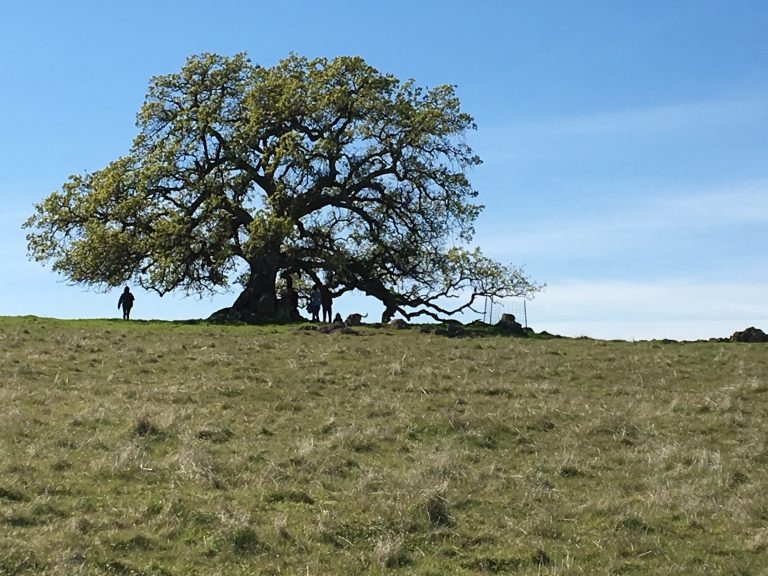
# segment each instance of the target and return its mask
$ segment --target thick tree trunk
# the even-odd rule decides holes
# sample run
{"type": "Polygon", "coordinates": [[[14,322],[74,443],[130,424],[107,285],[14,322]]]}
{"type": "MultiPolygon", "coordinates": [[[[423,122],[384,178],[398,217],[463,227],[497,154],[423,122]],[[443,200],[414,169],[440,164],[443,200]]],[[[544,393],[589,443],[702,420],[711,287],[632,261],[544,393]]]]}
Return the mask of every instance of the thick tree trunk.
{"type": "Polygon", "coordinates": [[[275,283],[277,279],[277,268],[269,266],[259,266],[251,269],[251,276],[245,288],[232,306],[233,312],[241,316],[246,320],[261,322],[279,320],[277,295],[275,291],[275,283]]]}
{"type": "Polygon", "coordinates": [[[252,269],[250,278],[247,285],[235,301],[232,307],[236,311],[249,314],[259,320],[269,320],[274,319],[277,307],[276,288],[277,269],[252,269]]]}
{"type": "Polygon", "coordinates": [[[262,262],[261,266],[252,266],[249,280],[246,286],[237,298],[231,307],[218,310],[208,320],[224,322],[241,321],[256,323],[263,322],[271,322],[279,320],[276,293],[277,266],[265,266],[262,262]]]}

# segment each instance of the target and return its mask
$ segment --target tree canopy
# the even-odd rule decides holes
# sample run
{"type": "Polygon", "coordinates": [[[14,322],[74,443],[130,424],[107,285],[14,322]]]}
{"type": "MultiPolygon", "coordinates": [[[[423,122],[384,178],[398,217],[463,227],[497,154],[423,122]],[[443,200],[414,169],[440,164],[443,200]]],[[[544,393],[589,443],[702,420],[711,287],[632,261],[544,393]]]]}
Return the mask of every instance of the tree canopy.
{"type": "Polygon", "coordinates": [[[309,58],[291,55],[270,68],[252,64],[244,53],[230,57],[204,54],[190,57],[179,72],[152,78],[137,120],[138,133],[127,154],[95,172],[71,176],[63,186],[35,206],[35,212],[26,222],[29,257],[47,264],[73,282],[104,290],[130,282],[163,295],[172,291],[201,295],[225,291],[238,281],[242,288],[232,307],[259,317],[274,316],[279,307],[278,281],[323,282],[335,296],[357,289],[383,302],[385,321],[397,313],[407,318],[424,315],[440,319],[472,307],[478,298],[530,295],[538,289],[517,266],[498,264],[470,244],[481,208],[466,173],[481,161],[462,137],[475,126],[471,116],[462,111],[454,87],[447,85],[426,89],[376,70],[359,57],[309,58]]]}

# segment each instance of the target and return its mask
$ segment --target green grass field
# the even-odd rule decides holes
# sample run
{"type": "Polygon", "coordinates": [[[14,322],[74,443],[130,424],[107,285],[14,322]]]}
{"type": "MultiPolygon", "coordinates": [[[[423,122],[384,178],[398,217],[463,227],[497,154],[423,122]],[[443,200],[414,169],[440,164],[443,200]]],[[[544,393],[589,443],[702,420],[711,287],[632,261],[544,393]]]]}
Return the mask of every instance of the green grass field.
{"type": "Polygon", "coordinates": [[[0,574],[242,575],[405,574],[768,574],[768,344],[620,342],[503,337],[448,338],[411,329],[362,327],[357,334],[324,334],[291,326],[224,326],[161,322],[73,321],[21,317],[0,319],[0,574]]]}

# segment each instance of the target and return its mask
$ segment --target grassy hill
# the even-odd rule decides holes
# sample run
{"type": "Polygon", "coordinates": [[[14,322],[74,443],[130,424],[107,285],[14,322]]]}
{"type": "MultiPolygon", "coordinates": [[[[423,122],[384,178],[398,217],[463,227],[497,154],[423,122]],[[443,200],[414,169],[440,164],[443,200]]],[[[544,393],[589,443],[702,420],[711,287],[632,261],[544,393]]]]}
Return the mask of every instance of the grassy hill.
{"type": "Polygon", "coordinates": [[[29,317],[0,319],[0,574],[238,575],[409,574],[764,574],[768,553],[768,427],[768,344],[619,342],[503,337],[450,338],[408,329],[362,327],[357,334],[327,334],[290,327],[258,327],[152,322],[68,321],[29,317]]]}

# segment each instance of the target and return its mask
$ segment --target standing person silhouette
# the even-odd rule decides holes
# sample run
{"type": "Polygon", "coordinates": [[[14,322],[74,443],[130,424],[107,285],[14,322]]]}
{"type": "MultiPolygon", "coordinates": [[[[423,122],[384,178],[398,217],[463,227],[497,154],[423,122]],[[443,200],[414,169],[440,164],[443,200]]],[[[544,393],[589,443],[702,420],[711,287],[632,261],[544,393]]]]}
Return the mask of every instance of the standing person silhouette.
{"type": "Polygon", "coordinates": [[[309,299],[308,309],[312,316],[311,321],[315,322],[319,322],[319,312],[320,312],[322,296],[318,285],[315,284],[312,289],[309,299]]]}
{"type": "Polygon", "coordinates": [[[135,298],[133,294],[130,291],[129,287],[125,287],[124,291],[120,297],[117,306],[119,310],[122,306],[123,314],[123,320],[130,320],[130,312],[133,306],[135,298]]]}
{"type": "Polygon", "coordinates": [[[319,290],[321,294],[321,302],[323,323],[324,322],[330,323],[333,316],[332,312],[332,308],[333,296],[331,292],[327,286],[321,284],[319,287],[319,290]]]}

